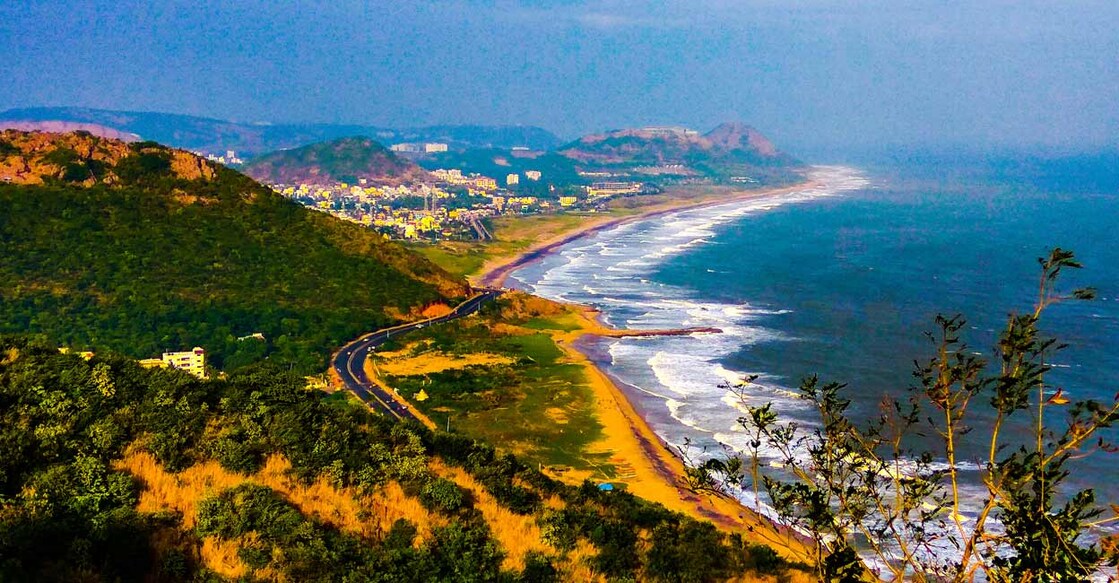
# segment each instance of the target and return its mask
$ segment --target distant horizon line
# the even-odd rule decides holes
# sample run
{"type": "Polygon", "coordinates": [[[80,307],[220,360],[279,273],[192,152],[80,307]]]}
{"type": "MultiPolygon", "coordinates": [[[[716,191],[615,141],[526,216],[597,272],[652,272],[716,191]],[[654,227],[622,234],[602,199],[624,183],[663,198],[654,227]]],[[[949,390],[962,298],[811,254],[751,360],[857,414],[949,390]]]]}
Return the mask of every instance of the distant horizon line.
{"type": "MultiPolygon", "coordinates": [[[[527,123],[483,123],[473,122],[435,123],[419,125],[385,125],[369,122],[242,120],[234,118],[216,117],[212,114],[197,114],[158,110],[130,109],[116,109],[83,105],[26,105],[6,108],[0,112],[0,118],[13,112],[39,110],[81,110],[125,114],[149,114],[191,118],[204,121],[263,127],[304,126],[355,127],[379,130],[401,131],[440,128],[526,128],[545,131],[562,142],[574,141],[586,136],[617,131],[650,128],[677,127],[693,129],[692,123],[654,122],[628,126],[623,125],[603,129],[587,130],[575,135],[561,134],[545,126],[527,123]]],[[[911,153],[988,153],[1050,154],[1054,157],[1095,154],[1119,154],[1119,143],[1082,143],[1078,144],[1024,143],[1020,141],[946,141],[926,142],[896,139],[888,141],[876,140],[861,142],[802,144],[787,148],[783,140],[781,149],[787,151],[791,149],[834,153],[842,149],[849,150],[852,154],[901,150],[911,153]]],[[[756,128],[755,124],[737,120],[725,119],[714,124],[712,128],[724,123],[745,123],[756,128]]],[[[758,129],[766,137],[771,134],[766,130],[758,129]]],[[[40,121],[66,121],[61,119],[40,121]]]]}

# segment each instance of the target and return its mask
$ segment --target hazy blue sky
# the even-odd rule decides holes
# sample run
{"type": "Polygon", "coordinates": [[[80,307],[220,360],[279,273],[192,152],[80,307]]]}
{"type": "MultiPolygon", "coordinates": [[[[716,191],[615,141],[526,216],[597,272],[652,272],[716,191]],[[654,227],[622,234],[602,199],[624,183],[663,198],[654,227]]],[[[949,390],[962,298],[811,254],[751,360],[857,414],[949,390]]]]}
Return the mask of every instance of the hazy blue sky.
{"type": "Polygon", "coordinates": [[[705,129],[724,119],[749,121],[791,149],[867,143],[958,143],[1089,146],[1119,143],[1119,0],[909,2],[905,1],[652,0],[515,2],[462,0],[297,2],[282,0],[115,0],[109,1],[5,0],[0,3],[0,70],[3,74],[0,109],[43,104],[176,112],[242,120],[350,122],[400,126],[446,123],[535,124],[570,138],[584,132],[641,124],[678,123],[705,129]]]}

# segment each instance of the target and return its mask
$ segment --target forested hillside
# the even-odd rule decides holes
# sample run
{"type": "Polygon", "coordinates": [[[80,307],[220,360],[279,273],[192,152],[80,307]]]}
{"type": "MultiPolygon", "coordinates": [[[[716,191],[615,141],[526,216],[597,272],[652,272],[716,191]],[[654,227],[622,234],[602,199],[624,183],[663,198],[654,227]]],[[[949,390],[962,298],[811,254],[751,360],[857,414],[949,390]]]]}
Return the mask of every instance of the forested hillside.
{"type": "Polygon", "coordinates": [[[363,179],[376,184],[395,184],[418,181],[428,178],[427,173],[411,161],[401,158],[378,142],[367,138],[351,137],[268,154],[253,160],[243,168],[245,174],[269,184],[311,184],[332,185],[339,182],[354,184],[363,179]]]}
{"type": "Polygon", "coordinates": [[[6,132],[0,135],[0,174],[18,172],[19,179],[0,183],[0,239],[5,243],[0,265],[0,331],[41,334],[54,343],[80,349],[111,349],[136,357],[158,356],[162,351],[204,346],[215,365],[228,369],[268,356],[306,372],[321,371],[332,349],[363,332],[396,321],[432,303],[452,301],[469,293],[465,284],[424,259],[363,228],[298,206],[242,175],[185,153],[149,143],[127,144],[80,134],[55,135],[6,132]],[[259,332],[265,338],[237,340],[259,332]]]}
{"type": "Polygon", "coordinates": [[[303,390],[300,377],[270,364],[248,367],[222,380],[203,381],[176,370],[144,369],[128,358],[102,353],[89,360],[59,353],[54,346],[0,336],[0,581],[82,580],[163,581],[273,580],[278,581],[557,581],[633,580],[672,581],[805,579],[766,547],[744,544],[739,538],[619,491],[605,493],[588,483],[581,487],[564,486],[488,446],[454,434],[431,433],[419,426],[393,425],[336,395],[303,390]]]}

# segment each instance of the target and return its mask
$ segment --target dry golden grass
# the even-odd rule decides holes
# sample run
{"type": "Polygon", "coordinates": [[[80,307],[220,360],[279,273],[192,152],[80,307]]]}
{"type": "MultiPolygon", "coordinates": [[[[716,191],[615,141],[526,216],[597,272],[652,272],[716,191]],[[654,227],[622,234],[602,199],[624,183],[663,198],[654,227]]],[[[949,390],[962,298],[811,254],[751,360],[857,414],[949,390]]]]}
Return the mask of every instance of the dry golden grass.
{"type": "Polygon", "coordinates": [[[290,476],[291,462],[280,456],[271,456],[259,473],[252,479],[281,493],[306,516],[312,516],[340,530],[366,538],[378,538],[389,529],[396,520],[403,518],[415,524],[418,530],[418,543],[430,538],[432,528],[446,524],[445,519],[426,510],[417,498],[407,496],[397,482],[391,482],[373,495],[362,496],[350,488],[337,489],[322,478],[308,486],[290,476]]]}
{"type": "Polygon", "coordinates": [[[533,516],[523,516],[512,512],[498,503],[475,479],[462,469],[435,462],[430,466],[435,473],[452,481],[471,492],[474,498],[474,507],[481,512],[493,535],[506,553],[502,568],[519,570],[523,568],[526,553],[533,551],[550,554],[551,547],[543,542],[541,532],[533,516]]]}
{"type": "Polygon", "coordinates": [[[385,533],[397,519],[406,519],[417,527],[417,545],[431,538],[432,529],[446,525],[447,521],[444,517],[428,512],[417,498],[408,496],[397,482],[390,482],[375,494],[366,498],[367,506],[372,518],[376,520],[379,527],[385,533]]]}
{"type": "Polygon", "coordinates": [[[595,572],[590,566],[590,560],[596,556],[598,552],[594,545],[583,539],[579,539],[574,549],[568,553],[566,562],[556,566],[562,572],[563,580],[577,582],[589,581],[600,582],[605,581],[605,577],[595,572]]]}
{"type": "Polygon", "coordinates": [[[521,326],[500,322],[490,324],[490,329],[495,336],[523,336],[538,333],[538,331],[521,326]]]}
{"type": "Polygon", "coordinates": [[[150,453],[134,452],[114,464],[115,469],[127,471],[142,480],[145,486],[141,494],[137,508],[139,512],[153,513],[170,510],[182,513],[184,528],[194,528],[197,504],[202,500],[245,482],[245,476],[226,471],[216,462],[208,462],[193,466],[177,474],[167,473],[150,453]]]}
{"type": "Polygon", "coordinates": [[[383,375],[402,376],[411,376],[435,373],[477,365],[495,365],[510,364],[514,362],[512,358],[495,354],[485,353],[477,353],[462,355],[452,355],[441,352],[430,352],[417,356],[379,360],[375,366],[375,371],[383,375]]]}
{"type": "Polygon", "coordinates": [[[565,313],[568,309],[566,305],[540,297],[531,295],[520,291],[515,291],[504,294],[501,313],[502,319],[509,320],[524,320],[537,317],[555,316],[565,313]]]}
{"type": "Polygon", "coordinates": [[[569,420],[568,412],[560,408],[553,407],[545,409],[544,414],[554,423],[562,425],[563,424],[567,424],[569,420]]]}
{"type": "MultiPolygon", "coordinates": [[[[280,494],[306,516],[313,517],[340,530],[363,538],[376,539],[389,530],[397,519],[406,519],[417,527],[417,546],[430,539],[434,528],[446,525],[447,519],[427,511],[417,498],[408,496],[397,482],[390,482],[374,494],[362,496],[350,488],[336,488],[323,479],[307,485],[292,477],[290,462],[278,455],[271,456],[257,474],[249,475],[226,471],[215,462],[198,464],[176,474],[165,471],[150,453],[132,451],[113,466],[132,474],[144,483],[137,510],[149,513],[172,511],[181,513],[183,530],[194,528],[197,520],[197,505],[203,500],[245,483],[253,483],[269,487],[280,494]]],[[[248,569],[237,557],[237,550],[249,543],[254,535],[233,541],[221,541],[214,537],[204,537],[199,556],[207,567],[226,577],[235,579],[248,574],[248,569]]],[[[253,578],[267,580],[282,580],[281,575],[264,569],[252,573],[253,578]]]]}
{"type": "Polygon", "coordinates": [[[435,303],[424,307],[420,314],[423,318],[433,318],[445,315],[451,312],[453,309],[444,303],[435,303]]]}
{"type": "Polygon", "coordinates": [[[248,568],[239,558],[237,554],[241,544],[239,541],[224,541],[214,537],[207,537],[202,540],[201,558],[206,567],[228,579],[238,579],[248,574],[248,568]]]}
{"type": "Polygon", "coordinates": [[[351,488],[339,489],[321,479],[310,485],[303,484],[289,474],[290,462],[278,455],[270,456],[261,471],[251,476],[227,471],[214,461],[196,465],[176,474],[166,472],[148,452],[133,452],[117,463],[115,468],[127,471],[141,479],[145,484],[138,507],[141,512],[177,511],[183,515],[183,528],[193,528],[196,518],[196,507],[199,502],[224,490],[249,482],[266,486],[280,493],[306,516],[312,516],[343,531],[363,537],[377,537],[388,530],[397,519],[407,519],[417,526],[419,540],[428,540],[433,527],[445,525],[447,520],[427,511],[417,498],[407,496],[397,482],[391,482],[372,495],[362,496],[351,488]]]}

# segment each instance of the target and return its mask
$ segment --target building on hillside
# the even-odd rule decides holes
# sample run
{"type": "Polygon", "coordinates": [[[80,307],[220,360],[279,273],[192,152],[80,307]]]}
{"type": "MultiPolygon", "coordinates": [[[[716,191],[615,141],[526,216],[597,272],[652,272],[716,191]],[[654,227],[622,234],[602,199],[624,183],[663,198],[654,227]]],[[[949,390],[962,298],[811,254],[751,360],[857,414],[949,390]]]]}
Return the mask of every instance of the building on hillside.
{"type": "Polygon", "coordinates": [[[424,143],[424,152],[431,153],[448,152],[448,144],[444,143],[424,143]]]}
{"type": "Polygon", "coordinates": [[[397,144],[390,145],[390,149],[395,152],[406,153],[417,153],[421,152],[421,145],[414,143],[401,143],[397,144]]]}
{"type": "Polygon", "coordinates": [[[195,347],[191,350],[182,352],[165,352],[162,356],[162,360],[167,367],[183,370],[199,378],[206,379],[205,362],[205,350],[200,347],[195,347]]]}
{"type": "Polygon", "coordinates": [[[587,187],[587,193],[589,197],[613,196],[616,195],[633,194],[641,192],[643,184],[635,182],[607,182],[596,182],[587,187]]]}
{"type": "Polygon", "coordinates": [[[167,363],[163,359],[159,358],[149,358],[147,359],[141,359],[138,361],[139,365],[143,368],[167,368],[167,363]]]}
{"type": "Polygon", "coordinates": [[[454,184],[459,184],[464,182],[465,178],[459,169],[437,169],[431,172],[437,179],[454,184]]]}
{"type": "Polygon", "coordinates": [[[519,184],[519,175],[515,173],[507,174],[506,181],[507,186],[511,186],[519,184]]]}
{"type": "MultiPolygon", "coordinates": [[[[91,360],[95,354],[91,351],[79,351],[74,354],[76,354],[85,360],[91,360]]],[[[60,347],[59,352],[63,354],[70,354],[71,352],[70,347],[60,347]]]]}
{"type": "Polygon", "coordinates": [[[641,129],[640,131],[653,136],[662,137],[678,136],[681,137],[693,137],[698,135],[698,131],[687,128],[678,126],[650,126],[641,129]]]}
{"type": "Polygon", "coordinates": [[[529,170],[525,172],[526,178],[533,181],[539,181],[542,176],[542,172],[535,170],[529,170]]]}
{"type": "Polygon", "coordinates": [[[484,191],[491,191],[497,189],[497,183],[495,179],[479,175],[471,178],[471,183],[477,188],[484,191]]]}
{"type": "Polygon", "coordinates": [[[560,205],[564,207],[569,207],[575,205],[578,201],[577,197],[573,196],[561,196],[559,200],[560,205]]]}

